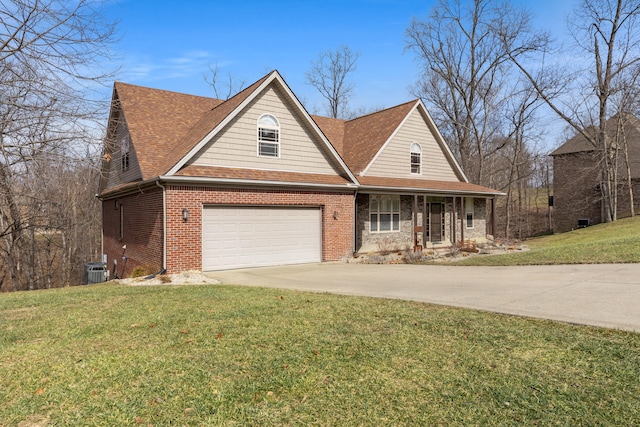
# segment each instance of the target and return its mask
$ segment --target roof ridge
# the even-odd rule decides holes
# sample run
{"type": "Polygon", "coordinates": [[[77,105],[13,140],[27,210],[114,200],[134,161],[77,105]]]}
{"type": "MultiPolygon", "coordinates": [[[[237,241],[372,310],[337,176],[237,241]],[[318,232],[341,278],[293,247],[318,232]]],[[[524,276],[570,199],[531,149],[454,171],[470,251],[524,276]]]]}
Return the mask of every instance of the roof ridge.
{"type": "MultiPolygon", "coordinates": [[[[259,86],[258,82],[259,83],[261,83],[274,73],[278,73],[277,70],[273,70],[268,73],[259,79],[258,79],[246,87],[235,94],[231,97],[225,100],[221,100],[223,101],[210,110],[212,111],[232,100],[238,97],[246,91],[253,87],[254,86],[259,86]]],[[[253,90],[257,89],[257,87],[253,89],[253,90]]]]}
{"type": "Polygon", "coordinates": [[[225,101],[218,98],[201,95],[198,95],[181,92],[170,90],[155,88],[147,86],[138,85],[130,83],[119,81],[115,81],[114,84],[117,90],[117,86],[121,85],[157,92],[163,92],[169,94],[173,94],[192,97],[207,99],[216,101],[220,101],[224,102],[225,101]]]}
{"type": "Polygon", "coordinates": [[[380,110],[371,112],[361,116],[356,117],[352,119],[347,120],[343,120],[346,122],[350,122],[361,119],[366,118],[373,115],[379,114],[401,107],[418,102],[420,100],[418,99],[413,99],[415,100],[408,101],[401,104],[399,104],[380,110]]]}

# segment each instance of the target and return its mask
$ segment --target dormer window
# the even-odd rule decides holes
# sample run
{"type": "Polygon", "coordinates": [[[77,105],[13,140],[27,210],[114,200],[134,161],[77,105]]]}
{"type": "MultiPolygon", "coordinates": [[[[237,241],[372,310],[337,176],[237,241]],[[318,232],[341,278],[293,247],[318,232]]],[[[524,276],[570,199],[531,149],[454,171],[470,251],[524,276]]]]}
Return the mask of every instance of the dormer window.
{"type": "Polygon", "coordinates": [[[272,115],[268,114],[263,114],[258,120],[258,145],[257,149],[259,157],[280,157],[279,142],[279,134],[280,128],[278,120],[272,115]]]}
{"type": "Polygon", "coordinates": [[[121,171],[124,172],[128,170],[130,166],[130,153],[129,155],[130,147],[129,139],[128,135],[121,138],[120,142],[121,160],[121,171]]]}
{"type": "Polygon", "coordinates": [[[421,174],[421,146],[416,143],[412,143],[410,149],[410,156],[411,174],[421,174]]]}

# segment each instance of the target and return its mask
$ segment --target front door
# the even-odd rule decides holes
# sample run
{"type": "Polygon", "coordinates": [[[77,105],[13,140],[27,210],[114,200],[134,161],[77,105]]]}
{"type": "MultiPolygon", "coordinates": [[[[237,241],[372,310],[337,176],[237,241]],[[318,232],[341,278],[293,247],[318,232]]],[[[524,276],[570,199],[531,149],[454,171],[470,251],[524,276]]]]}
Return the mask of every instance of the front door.
{"type": "Polygon", "coordinates": [[[442,222],[442,204],[438,203],[430,203],[430,238],[431,242],[441,242],[443,237],[442,234],[443,225],[442,222]]]}

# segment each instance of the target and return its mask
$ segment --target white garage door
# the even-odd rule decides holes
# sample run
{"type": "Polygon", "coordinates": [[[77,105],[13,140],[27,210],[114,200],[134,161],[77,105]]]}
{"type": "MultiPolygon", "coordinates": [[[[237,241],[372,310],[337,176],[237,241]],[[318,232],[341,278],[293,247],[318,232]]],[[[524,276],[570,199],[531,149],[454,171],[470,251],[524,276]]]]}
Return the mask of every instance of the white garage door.
{"type": "Polygon", "coordinates": [[[321,262],[321,212],[319,208],[311,208],[237,207],[205,207],[203,213],[203,250],[202,267],[203,271],[237,268],[321,262]]]}

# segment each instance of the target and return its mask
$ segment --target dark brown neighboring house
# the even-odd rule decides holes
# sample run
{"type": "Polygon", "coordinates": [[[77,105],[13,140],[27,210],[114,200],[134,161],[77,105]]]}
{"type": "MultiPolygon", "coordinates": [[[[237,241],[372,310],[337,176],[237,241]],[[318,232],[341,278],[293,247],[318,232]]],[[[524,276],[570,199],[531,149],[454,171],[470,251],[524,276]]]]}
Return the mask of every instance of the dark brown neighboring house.
{"type": "MultiPolygon", "coordinates": [[[[554,196],[554,232],[564,232],[590,225],[601,223],[604,217],[604,207],[601,189],[602,175],[601,163],[602,159],[601,153],[581,134],[577,134],[552,153],[554,176],[553,180],[554,196]]],[[[627,115],[613,117],[607,121],[607,127],[613,146],[617,148],[618,165],[617,170],[617,218],[629,216],[631,211],[628,181],[627,164],[625,157],[625,140],[628,151],[629,166],[631,174],[635,211],[638,212],[640,205],[640,121],[635,117],[627,115]],[[616,132],[619,126],[621,132],[616,132]]],[[[597,133],[597,128],[591,127],[586,132],[597,133]]]]}
{"type": "Polygon", "coordinates": [[[449,247],[463,239],[485,240],[493,235],[491,209],[497,191],[470,183],[440,135],[422,102],[417,100],[348,121],[309,115],[277,71],[272,72],[226,101],[118,83],[114,87],[99,194],[103,210],[103,250],[110,270],[125,278],[136,266],[148,271],[209,270],[341,260],[357,252],[411,249],[417,244],[425,248],[449,247]]]}

